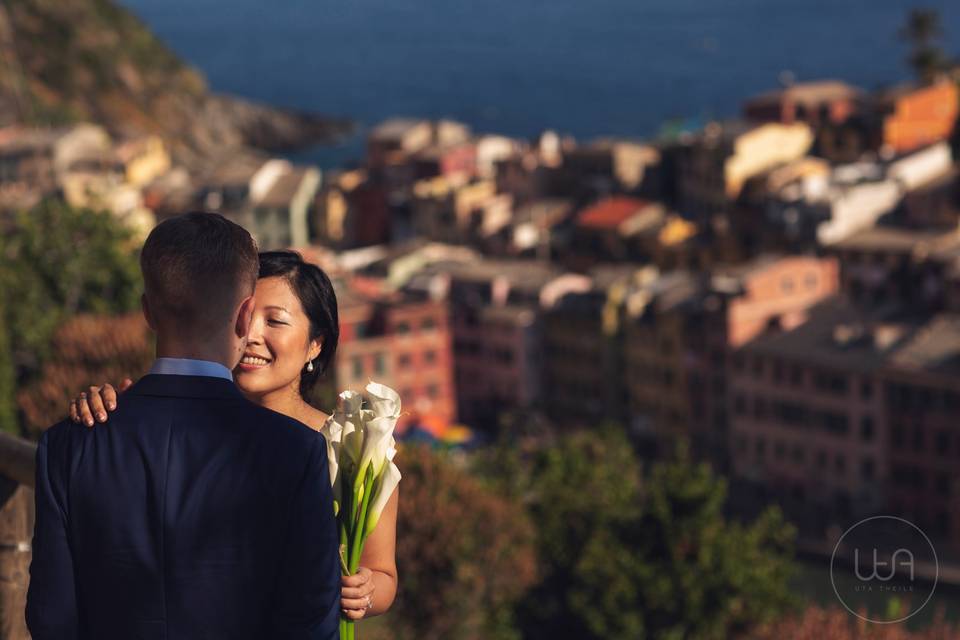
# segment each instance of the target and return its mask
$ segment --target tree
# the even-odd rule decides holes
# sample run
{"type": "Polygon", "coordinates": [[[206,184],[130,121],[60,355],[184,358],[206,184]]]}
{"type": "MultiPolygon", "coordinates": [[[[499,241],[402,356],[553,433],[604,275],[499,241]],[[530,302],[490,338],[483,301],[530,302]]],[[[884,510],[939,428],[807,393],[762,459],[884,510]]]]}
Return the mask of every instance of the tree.
{"type": "Polygon", "coordinates": [[[598,636],[622,635],[634,628],[643,628],[647,637],[655,639],[723,639],[779,615],[793,603],[787,584],[792,572],[792,541],[795,533],[776,508],[767,510],[754,522],[746,525],[727,521],[722,513],[726,496],[726,481],[715,476],[709,465],[691,463],[685,446],[680,448],[674,460],[655,464],[645,484],[642,517],[606,535],[618,537],[620,548],[627,547],[631,552],[611,559],[600,544],[592,540],[578,569],[583,600],[606,596],[603,584],[618,581],[620,597],[608,605],[611,612],[624,611],[618,618],[591,618],[591,630],[598,636]]]}
{"type": "MultiPolygon", "coordinates": [[[[57,328],[68,318],[80,313],[107,315],[131,311],[138,308],[142,288],[133,237],[111,215],[84,209],[74,209],[57,200],[46,200],[32,209],[17,214],[10,229],[0,239],[0,288],[4,293],[0,306],[5,334],[0,343],[7,343],[17,386],[21,387],[35,380],[52,351],[52,337],[57,328]]],[[[12,390],[4,391],[0,374],[0,402],[0,407],[13,407],[12,390]]]]}
{"type": "Polygon", "coordinates": [[[524,498],[536,527],[539,579],[517,609],[524,637],[535,639],[562,637],[595,638],[705,639],[723,638],[780,614],[790,603],[787,585],[791,567],[793,529],[784,523],[778,511],[771,510],[749,526],[726,521],[723,512],[727,486],[707,466],[693,464],[682,447],[675,460],[654,464],[646,477],[623,430],[613,426],[564,435],[528,453],[503,442],[497,452],[480,457],[479,472],[512,479],[514,495],[524,498]]]}
{"type": "Polygon", "coordinates": [[[82,315],[67,320],[57,331],[52,340],[52,355],[45,363],[36,381],[21,390],[17,395],[18,405],[24,417],[27,430],[33,436],[66,416],[69,401],[89,385],[107,381],[115,384],[126,377],[137,378],[146,373],[153,359],[154,352],[152,335],[141,313],[133,312],[122,316],[104,316],[82,315]]]}
{"type": "Polygon", "coordinates": [[[417,640],[425,638],[456,638],[466,640],[510,640],[518,638],[512,612],[517,600],[535,578],[532,525],[520,505],[485,486],[456,465],[448,456],[421,446],[403,446],[396,457],[402,472],[398,520],[397,557],[400,588],[396,601],[386,616],[361,625],[361,635],[372,639],[417,640]]]}
{"type": "Polygon", "coordinates": [[[940,16],[936,10],[916,8],[910,11],[904,25],[900,31],[900,37],[910,45],[911,49],[908,59],[908,63],[915,73],[918,79],[924,82],[929,82],[941,71],[946,67],[947,57],[943,49],[938,43],[943,37],[943,31],[940,16]]]}

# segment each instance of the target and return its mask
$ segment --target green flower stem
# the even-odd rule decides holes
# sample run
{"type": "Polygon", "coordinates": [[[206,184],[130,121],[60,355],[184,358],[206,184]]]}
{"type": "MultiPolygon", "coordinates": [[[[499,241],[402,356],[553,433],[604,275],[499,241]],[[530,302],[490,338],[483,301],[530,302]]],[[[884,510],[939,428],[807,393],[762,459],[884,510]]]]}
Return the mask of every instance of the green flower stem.
{"type": "Polygon", "coordinates": [[[359,513],[359,518],[351,540],[352,546],[349,558],[350,562],[349,566],[352,575],[358,569],[364,538],[363,533],[372,493],[372,490],[374,482],[372,466],[368,466],[365,475],[363,485],[365,489],[359,513]]]}

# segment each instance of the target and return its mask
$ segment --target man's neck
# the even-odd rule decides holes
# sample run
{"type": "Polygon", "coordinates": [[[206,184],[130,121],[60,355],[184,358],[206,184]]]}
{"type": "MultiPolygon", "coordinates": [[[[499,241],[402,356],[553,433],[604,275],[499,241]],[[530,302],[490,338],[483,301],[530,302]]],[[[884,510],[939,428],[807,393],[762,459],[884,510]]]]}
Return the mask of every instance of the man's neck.
{"type": "Polygon", "coordinates": [[[197,360],[218,363],[231,370],[235,364],[234,359],[223,349],[211,348],[210,346],[204,347],[194,345],[172,344],[157,337],[156,358],[167,358],[197,360]]]}

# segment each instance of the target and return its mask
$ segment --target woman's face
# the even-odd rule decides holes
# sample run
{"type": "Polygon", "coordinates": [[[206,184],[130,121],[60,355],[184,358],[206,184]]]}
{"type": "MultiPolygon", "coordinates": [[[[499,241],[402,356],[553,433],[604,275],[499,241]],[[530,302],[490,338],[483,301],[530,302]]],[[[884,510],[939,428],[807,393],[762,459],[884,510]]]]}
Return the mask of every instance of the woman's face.
{"type": "Polygon", "coordinates": [[[286,279],[278,276],[258,279],[255,292],[255,309],[244,356],[234,371],[235,382],[244,393],[252,395],[263,395],[288,387],[299,389],[300,376],[307,362],[316,358],[320,351],[319,342],[310,340],[310,323],[299,299],[286,279]]]}

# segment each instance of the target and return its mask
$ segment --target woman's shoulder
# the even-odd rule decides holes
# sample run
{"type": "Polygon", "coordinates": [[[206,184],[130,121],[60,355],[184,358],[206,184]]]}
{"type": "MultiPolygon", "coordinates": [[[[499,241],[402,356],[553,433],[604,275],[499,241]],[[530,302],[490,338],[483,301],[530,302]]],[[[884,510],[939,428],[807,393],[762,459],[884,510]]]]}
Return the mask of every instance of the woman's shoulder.
{"type": "Polygon", "coordinates": [[[305,409],[303,414],[300,418],[302,422],[315,431],[319,431],[324,425],[329,417],[327,413],[308,405],[305,409]]]}

